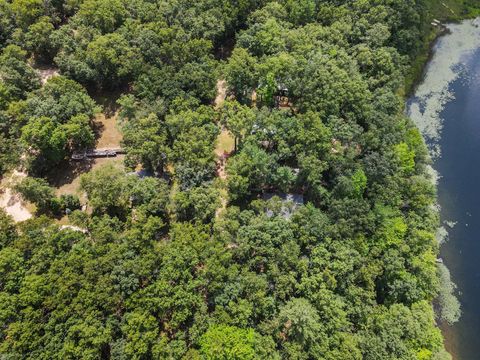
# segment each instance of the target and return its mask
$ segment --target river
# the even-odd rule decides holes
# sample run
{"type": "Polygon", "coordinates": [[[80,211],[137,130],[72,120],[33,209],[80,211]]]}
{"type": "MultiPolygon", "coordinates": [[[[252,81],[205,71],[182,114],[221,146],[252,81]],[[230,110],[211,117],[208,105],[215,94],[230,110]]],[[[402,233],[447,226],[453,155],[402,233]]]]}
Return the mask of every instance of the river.
{"type": "Polygon", "coordinates": [[[427,66],[424,79],[407,103],[407,112],[419,128],[427,141],[432,157],[437,180],[441,222],[448,233],[448,237],[441,247],[441,256],[445,264],[450,270],[452,279],[457,285],[457,294],[462,307],[462,316],[458,322],[451,326],[441,324],[447,349],[455,359],[466,360],[480,360],[480,342],[477,338],[480,334],[480,25],[480,19],[455,24],[448,25],[450,33],[440,38],[434,46],[432,58],[427,66]]]}

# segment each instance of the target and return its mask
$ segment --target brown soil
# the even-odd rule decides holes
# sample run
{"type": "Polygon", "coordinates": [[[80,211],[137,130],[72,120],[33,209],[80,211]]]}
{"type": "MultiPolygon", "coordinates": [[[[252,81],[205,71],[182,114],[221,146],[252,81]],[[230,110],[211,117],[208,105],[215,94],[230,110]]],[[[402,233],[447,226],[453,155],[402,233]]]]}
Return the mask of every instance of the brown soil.
{"type": "Polygon", "coordinates": [[[41,83],[43,85],[51,78],[59,75],[59,70],[58,68],[41,65],[37,65],[39,66],[36,66],[36,70],[40,77],[41,83]]]}
{"type": "MultiPolygon", "coordinates": [[[[218,178],[224,181],[227,179],[226,164],[227,159],[234,149],[234,139],[227,129],[223,128],[218,136],[215,151],[217,158],[217,174],[218,178]]],[[[217,83],[217,95],[215,101],[215,108],[218,109],[222,106],[226,98],[227,88],[226,80],[219,80],[217,83]]],[[[220,207],[216,211],[216,217],[219,217],[227,207],[228,200],[228,192],[224,189],[222,189],[220,197],[221,203],[220,207]]]]}
{"type": "Polygon", "coordinates": [[[31,218],[32,214],[27,207],[29,205],[22,201],[20,196],[14,192],[11,188],[14,184],[27,176],[26,173],[15,170],[11,175],[3,179],[0,184],[0,206],[6,213],[12,217],[15,222],[19,222],[27,220],[31,218]]]}

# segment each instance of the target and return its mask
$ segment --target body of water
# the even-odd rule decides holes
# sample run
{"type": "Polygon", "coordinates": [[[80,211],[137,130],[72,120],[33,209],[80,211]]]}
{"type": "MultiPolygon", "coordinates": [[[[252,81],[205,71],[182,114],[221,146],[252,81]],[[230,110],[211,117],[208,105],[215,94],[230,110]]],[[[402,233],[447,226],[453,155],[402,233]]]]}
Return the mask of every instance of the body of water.
{"type": "Polygon", "coordinates": [[[437,41],[432,59],[427,68],[424,81],[419,85],[414,95],[408,102],[408,113],[420,129],[425,137],[434,161],[433,166],[437,174],[438,194],[442,224],[448,232],[448,239],[441,247],[441,256],[451,273],[452,280],[457,284],[457,294],[462,306],[462,318],[452,326],[442,325],[448,351],[458,360],[473,360],[480,359],[480,341],[476,340],[480,333],[480,26],[479,19],[449,26],[450,33],[437,41]]]}

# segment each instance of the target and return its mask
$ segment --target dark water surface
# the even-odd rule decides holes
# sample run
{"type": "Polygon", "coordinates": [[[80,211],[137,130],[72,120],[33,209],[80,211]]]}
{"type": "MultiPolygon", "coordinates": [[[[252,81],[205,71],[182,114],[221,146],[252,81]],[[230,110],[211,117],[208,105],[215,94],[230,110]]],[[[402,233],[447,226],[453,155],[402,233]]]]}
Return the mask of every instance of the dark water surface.
{"type": "Polygon", "coordinates": [[[444,225],[448,222],[457,222],[453,227],[445,226],[449,233],[448,240],[441,246],[441,257],[450,271],[452,279],[457,285],[458,295],[462,309],[462,317],[454,326],[442,325],[447,350],[453,355],[454,359],[467,360],[480,360],[480,38],[479,19],[474,22],[466,22],[456,25],[451,25],[451,33],[438,41],[431,61],[427,68],[425,79],[407,105],[409,114],[420,129],[433,151],[434,162],[433,167],[438,173],[438,199],[441,207],[440,216],[444,225]],[[436,157],[438,148],[442,156],[436,157]]]}
{"type": "Polygon", "coordinates": [[[441,255],[450,271],[453,281],[457,284],[462,308],[462,316],[459,322],[448,328],[444,328],[448,349],[458,359],[471,360],[480,359],[480,82],[475,80],[480,73],[480,51],[476,51],[465,65],[462,76],[449,86],[456,98],[446,104],[441,116],[445,120],[440,143],[442,156],[436,160],[434,166],[441,176],[438,183],[438,193],[442,220],[452,220],[458,223],[449,232],[449,240],[441,247],[441,255]]]}

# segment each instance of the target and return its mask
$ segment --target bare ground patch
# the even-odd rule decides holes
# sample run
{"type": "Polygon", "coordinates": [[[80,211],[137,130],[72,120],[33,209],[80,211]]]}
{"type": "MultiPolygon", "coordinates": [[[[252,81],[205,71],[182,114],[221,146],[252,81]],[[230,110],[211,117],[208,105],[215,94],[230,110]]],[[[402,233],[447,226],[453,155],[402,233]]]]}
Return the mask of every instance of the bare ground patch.
{"type": "Polygon", "coordinates": [[[51,65],[35,64],[33,67],[39,75],[41,82],[42,85],[45,85],[47,81],[51,78],[60,74],[59,69],[51,65]]]}
{"type": "Polygon", "coordinates": [[[16,183],[20,181],[28,175],[26,173],[14,170],[12,174],[2,179],[0,183],[0,206],[6,213],[12,217],[15,222],[19,222],[27,220],[31,218],[34,211],[34,206],[23,201],[20,196],[13,191],[12,188],[16,183]]]}

